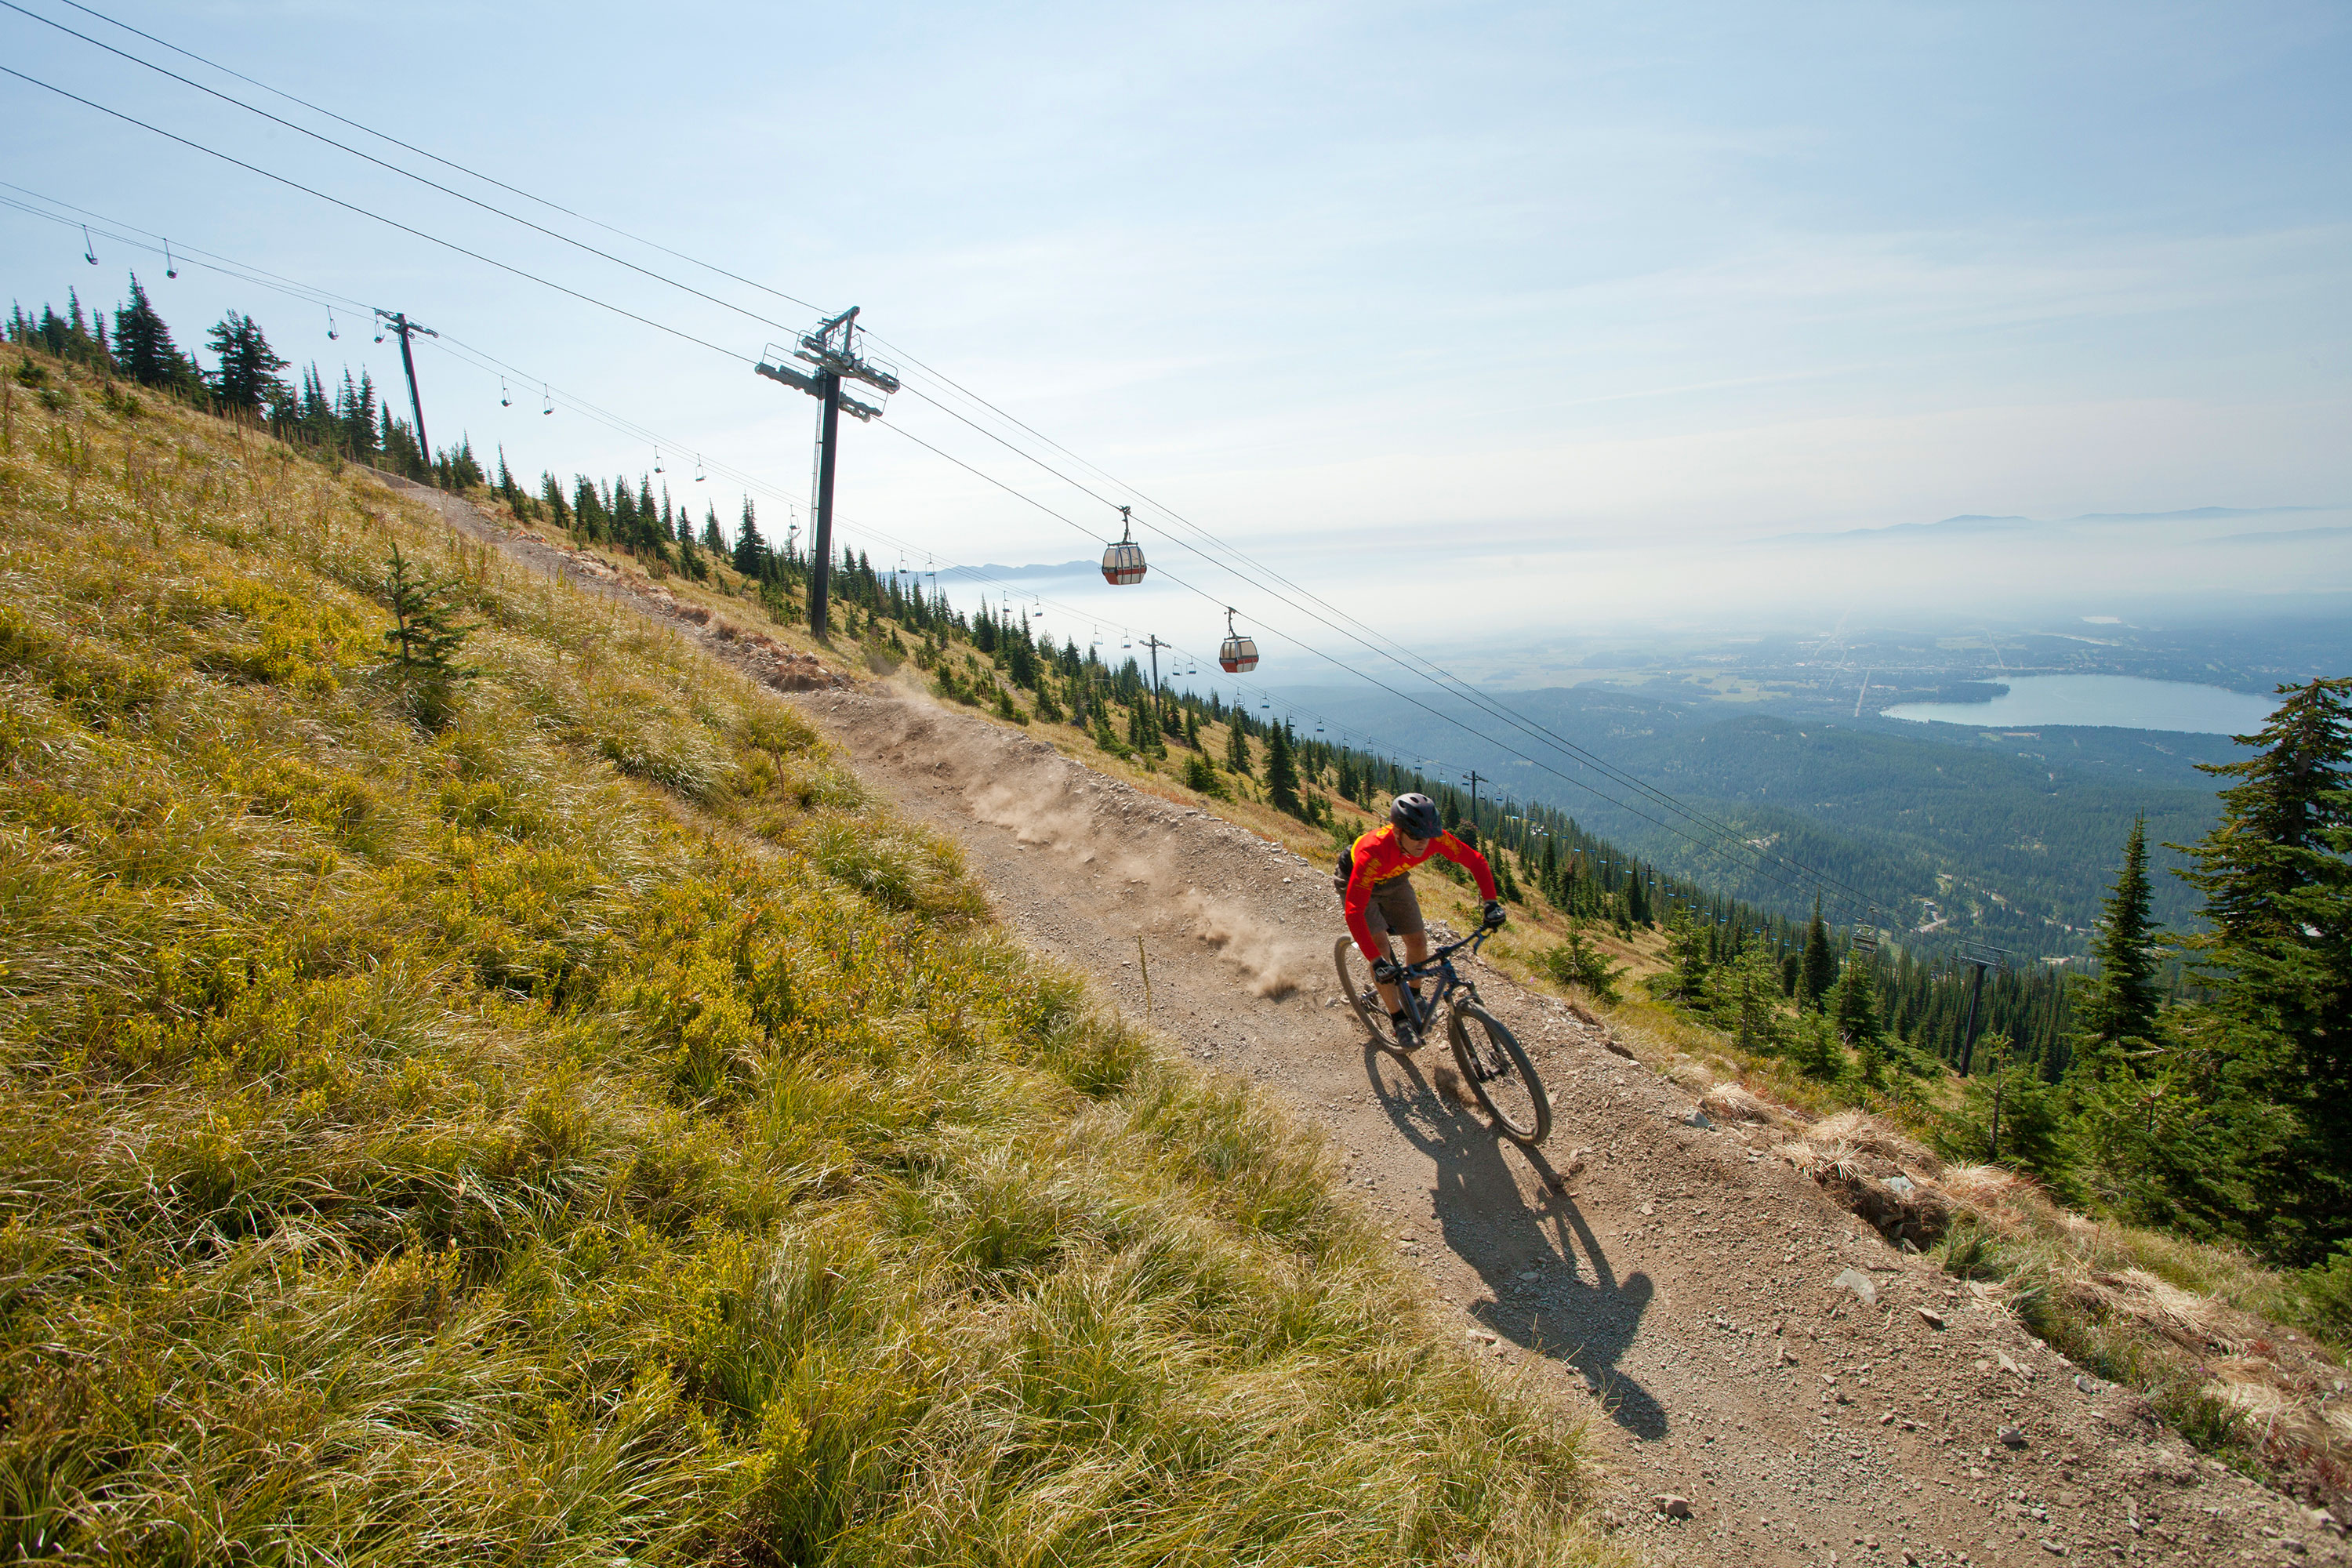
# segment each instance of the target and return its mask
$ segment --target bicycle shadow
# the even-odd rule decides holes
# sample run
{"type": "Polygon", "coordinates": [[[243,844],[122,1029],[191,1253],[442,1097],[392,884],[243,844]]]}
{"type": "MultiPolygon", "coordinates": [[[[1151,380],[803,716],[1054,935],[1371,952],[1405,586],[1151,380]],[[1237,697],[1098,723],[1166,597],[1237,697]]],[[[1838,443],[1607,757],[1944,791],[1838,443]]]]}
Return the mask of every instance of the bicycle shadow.
{"type": "Polygon", "coordinates": [[[1661,1439],[1668,1432],[1668,1415],[1654,1395],[1616,1364],[1633,1342],[1654,1294],[1654,1283],[1641,1271],[1619,1279],[1573,1198],[1557,1189],[1557,1175],[1538,1150],[1525,1150],[1494,1131],[1478,1114],[1439,1091],[1420,1070],[1419,1063],[1368,1041],[1365,1046],[1366,1079],[1399,1131],[1435,1163],[1434,1213],[1446,1246],[1478,1272],[1491,1298],[1472,1303],[1469,1312],[1493,1332],[1531,1351],[1563,1361],[1587,1378],[1612,1420],[1643,1441],[1661,1439]],[[1537,1174],[1538,1197],[1531,1203],[1508,1162],[1513,1154],[1525,1158],[1537,1174]],[[1517,1277],[1529,1270],[1542,1277],[1531,1283],[1517,1277]]]}

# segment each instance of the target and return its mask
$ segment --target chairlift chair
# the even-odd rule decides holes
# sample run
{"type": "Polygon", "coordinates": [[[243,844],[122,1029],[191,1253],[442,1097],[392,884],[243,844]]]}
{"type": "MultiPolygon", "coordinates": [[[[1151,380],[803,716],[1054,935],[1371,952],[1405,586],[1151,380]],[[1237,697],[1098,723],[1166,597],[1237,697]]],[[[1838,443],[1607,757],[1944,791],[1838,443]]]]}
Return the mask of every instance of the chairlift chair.
{"type": "Polygon", "coordinates": [[[327,313],[329,326],[328,336],[331,341],[336,341],[340,336],[331,308],[328,307],[327,313]]]}
{"type": "Polygon", "coordinates": [[[1877,950],[1880,933],[1875,924],[1875,909],[1874,905],[1869,908],[1867,922],[1857,926],[1850,935],[1850,951],[1853,955],[1873,955],[1877,950]]]}
{"type": "Polygon", "coordinates": [[[1219,664],[1227,674],[1244,673],[1255,669],[1259,661],[1259,654],[1254,639],[1239,634],[1234,626],[1234,609],[1228,607],[1228,634],[1220,645],[1219,664]]]}
{"type": "Polygon", "coordinates": [[[99,261],[94,253],[94,244],[91,240],[88,225],[83,225],[85,238],[85,260],[89,265],[97,266],[99,261]]]}
{"type": "Polygon", "coordinates": [[[166,259],[166,279],[176,279],[178,275],[175,265],[169,247],[168,237],[163,240],[163,247],[166,259]]]}
{"type": "Polygon", "coordinates": [[[1119,509],[1122,515],[1124,528],[1122,541],[1106,548],[1101,560],[1101,569],[1106,581],[1112,585],[1131,585],[1143,580],[1147,568],[1143,552],[1131,538],[1131,507],[1122,505],[1119,509]]]}
{"type": "Polygon", "coordinates": [[[500,379],[501,390],[501,407],[510,407],[512,402],[509,391],[504,379],[501,375],[500,379]]]}

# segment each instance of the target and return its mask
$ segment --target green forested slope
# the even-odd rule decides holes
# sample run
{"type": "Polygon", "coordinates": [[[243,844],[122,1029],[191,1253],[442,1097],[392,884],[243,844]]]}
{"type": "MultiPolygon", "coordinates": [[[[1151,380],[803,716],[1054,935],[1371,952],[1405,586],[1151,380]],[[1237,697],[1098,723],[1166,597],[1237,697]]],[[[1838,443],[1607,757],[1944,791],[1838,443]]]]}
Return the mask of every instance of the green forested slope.
{"type": "Polygon", "coordinates": [[[632,621],[473,554],[391,499],[236,427],[30,358],[7,384],[0,466],[0,1554],[137,1561],[1568,1563],[1596,1558],[1570,1518],[1580,1478],[1572,1440],[1433,1343],[1393,1262],[1332,1199],[1319,1152],[1249,1099],[1166,1067],[992,926],[950,849],[881,811],[775,699],[632,621]],[[394,545],[425,586],[405,609],[465,632],[445,666],[386,644],[394,545]]]}
{"type": "MultiPolygon", "coordinates": [[[[1544,803],[1570,814],[1580,827],[1717,893],[1796,919],[1808,913],[1817,886],[1826,886],[1837,921],[1859,923],[1874,902],[1880,924],[1989,940],[2027,955],[2082,954],[2129,822],[2145,810],[2153,843],[2192,841],[2214,820],[2216,798],[2189,759],[2229,758],[2226,740],[2107,731],[1988,742],[1951,727],[1815,721],[1597,687],[1510,693],[1510,706],[1528,721],[1734,830],[1727,836],[1671,810],[1541,742],[1456,705],[1455,715],[1515,742],[1545,766],[1531,766],[1426,712],[1357,690],[1319,688],[1299,695],[1315,710],[1483,773],[1489,795],[1544,803]]],[[[2158,915],[2176,926],[2193,918],[2194,895],[2167,871],[2175,858],[2158,849],[2158,915]]]]}
{"type": "MultiPolygon", "coordinates": [[[[1864,888],[1907,925],[1921,923],[1920,898],[1933,898],[1954,932],[1989,937],[2031,952],[2083,952],[2126,828],[2144,810],[2154,843],[2194,841],[2211,823],[2217,811],[2212,791],[2112,781],[2051,765],[2044,759],[1938,745],[1851,728],[1832,729],[1758,713],[1623,745],[1625,765],[1675,795],[1738,814],[1738,826],[1755,837],[1781,836],[1774,847],[1809,867],[1864,888]]],[[[2159,875],[2156,893],[2159,918],[2176,926],[2189,921],[2196,900],[2179,879],[2159,875]]],[[[1744,897],[1760,897],[1769,886],[1752,873],[1734,886],[1734,858],[1719,856],[1712,879],[1744,897]]],[[[1597,826],[1610,815],[1606,806],[1591,811],[1597,826]]],[[[2172,858],[2159,851],[2159,872],[2172,858]]]]}

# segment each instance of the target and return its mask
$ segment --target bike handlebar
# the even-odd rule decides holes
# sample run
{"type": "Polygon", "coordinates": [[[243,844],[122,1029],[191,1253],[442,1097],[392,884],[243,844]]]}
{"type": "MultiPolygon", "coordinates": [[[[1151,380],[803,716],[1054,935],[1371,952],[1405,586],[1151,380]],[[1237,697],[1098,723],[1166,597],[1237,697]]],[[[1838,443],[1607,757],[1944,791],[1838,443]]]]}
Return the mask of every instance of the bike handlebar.
{"type": "Polygon", "coordinates": [[[1423,976],[1435,974],[1444,962],[1455,952],[1466,947],[1475,954],[1492,931],[1483,928],[1471,935],[1435,951],[1420,963],[1405,966],[1404,973],[1410,975],[1423,976]]]}

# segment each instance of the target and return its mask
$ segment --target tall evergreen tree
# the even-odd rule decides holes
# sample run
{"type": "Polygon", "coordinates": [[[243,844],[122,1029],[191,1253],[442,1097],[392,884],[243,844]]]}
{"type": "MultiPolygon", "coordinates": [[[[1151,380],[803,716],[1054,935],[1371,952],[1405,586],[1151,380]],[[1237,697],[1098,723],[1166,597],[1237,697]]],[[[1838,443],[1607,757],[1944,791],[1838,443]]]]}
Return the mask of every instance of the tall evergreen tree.
{"type": "Polygon", "coordinates": [[[1302,814],[1303,806],[1298,793],[1299,781],[1286,725],[1270,726],[1266,764],[1266,779],[1269,803],[1278,810],[1296,816],[1302,814]]]}
{"type": "Polygon", "coordinates": [[[1244,777],[1254,776],[1254,766],[1249,743],[1244,730],[1241,715],[1236,710],[1229,723],[1226,762],[1231,771],[1244,777]]]}
{"type": "Polygon", "coordinates": [[[2209,773],[2239,782],[2221,792],[2221,819],[2189,852],[2195,865],[2179,875],[2205,894],[2203,913],[2211,929],[2188,942],[2239,1039],[2267,1037],[2277,1053],[2268,1097],[2294,1113],[2300,1125],[2266,1190],[2278,1207],[2270,1244],[2281,1254],[2307,1262],[2352,1235],[2352,678],[2280,688],[2283,701],[2259,732],[2237,740],[2259,750],[2242,762],[2204,766],[2209,773]]]}
{"type": "Polygon", "coordinates": [[[2095,950],[2097,973],[2077,1014],[2081,1032],[2077,1054],[2116,1046],[2127,1039],[2153,1040],[2161,996],[2158,983],[2157,931],[2150,912],[2151,889],[2147,869],[2146,814],[2137,816],[2126,842],[2124,863],[2106,904],[2095,950]]]}
{"type": "Polygon", "coordinates": [[[167,328],[133,272],[130,279],[131,300],[116,310],[113,354],[119,373],[143,384],[163,388],[185,388],[194,382],[194,367],[174,342],[167,328]]]}
{"type": "Polygon", "coordinates": [[[768,550],[756,524],[756,512],[752,499],[747,494],[743,500],[733,551],[732,565],[740,573],[749,577],[762,578],[766,575],[763,567],[768,550]]]}
{"type": "Polygon", "coordinates": [[[1800,999],[1801,1006],[1819,1009],[1836,979],[1839,964],[1832,947],[1822,912],[1821,898],[1818,894],[1805,937],[1800,972],[1800,999]]]}
{"type": "Polygon", "coordinates": [[[272,350],[257,322],[232,310],[209,332],[206,345],[218,358],[219,367],[212,378],[212,390],[222,405],[230,412],[257,416],[289,399],[286,387],[277,374],[289,363],[272,350]]]}
{"type": "Polygon", "coordinates": [[[1874,1046],[1883,1034],[1874,975],[1870,965],[1862,962],[1845,964],[1832,994],[1833,1005],[1829,1010],[1841,1038],[1853,1047],[1874,1046]]]}

